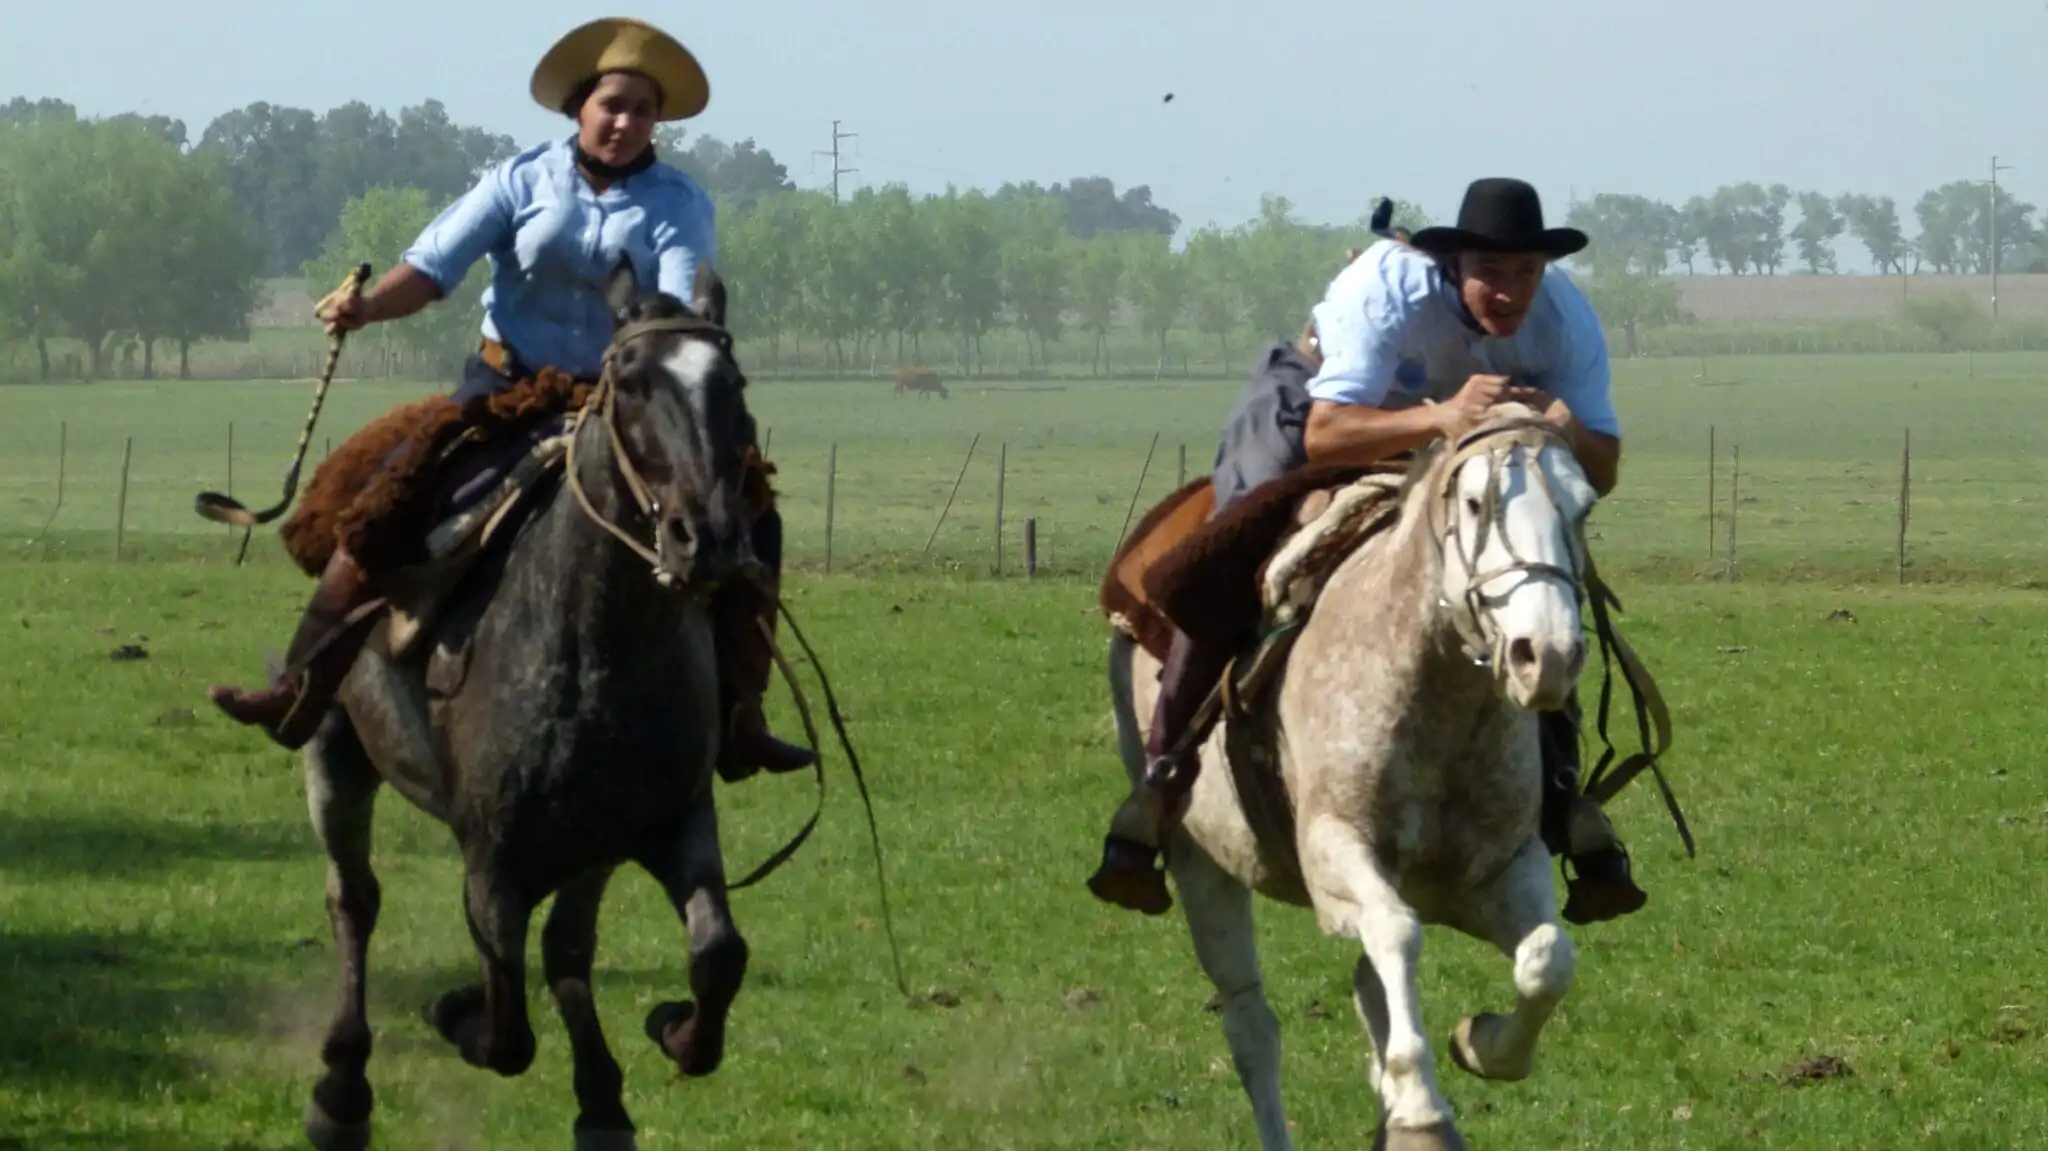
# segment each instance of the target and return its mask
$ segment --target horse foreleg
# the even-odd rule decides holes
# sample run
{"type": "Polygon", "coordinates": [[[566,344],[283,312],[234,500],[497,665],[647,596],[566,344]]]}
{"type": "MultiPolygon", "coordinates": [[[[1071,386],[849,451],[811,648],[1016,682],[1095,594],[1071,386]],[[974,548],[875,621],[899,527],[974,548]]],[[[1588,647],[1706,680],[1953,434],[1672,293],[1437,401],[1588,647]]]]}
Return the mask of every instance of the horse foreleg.
{"type": "Polygon", "coordinates": [[[1318,819],[1304,834],[1303,866],[1320,916],[1332,932],[1356,936],[1364,952],[1354,974],[1354,996],[1377,1053],[1373,1069],[1390,1151],[1436,1151],[1464,1146],[1454,1130],[1451,1111],[1436,1085],[1433,1054],[1424,1034],[1417,977],[1423,939],[1421,919],[1400,897],[1391,878],[1354,827],[1328,817],[1318,819]]]}
{"type": "Polygon", "coordinates": [[[335,710],[306,749],[304,760],[309,814],[328,856],[326,903],[342,973],[340,999],[320,1052],[327,1071],[314,1088],[303,1121],[306,1138],[321,1151],[358,1151],[369,1146],[373,1093],[365,1071],[372,1047],[365,994],[368,943],[379,914],[382,893],[370,861],[371,831],[379,779],[357,737],[339,710],[335,710]]]}
{"type": "Polygon", "coordinates": [[[612,869],[600,867],[570,882],[559,890],[541,935],[544,975],[572,1045],[573,1085],[580,1111],[574,1125],[576,1151],[633,1151],[635,1128],[623,1104],[623,1072],[610,1052],[594,1002],[591,986],[598,915],[612,869]]]}
{"type": "Polygon", "coordinates": [[[525,1002],[525,949],[533,902],[506,877],[496,858],[466,858],[465,917],[483,969],[484,984],[447,993],[428,1008],[428,1022],[474,1066],[490,1069],[507,1078],[520,1075],[530,1067],[537,1049],[525,1002]]]}
{"type": "Polygon", "coordinates": [[[690,982],[694,1001],[659,1003],[646,1018],[646,1032],[688,1077],[709,1075],[721,1065],[728,1012],[741,987],[748,961],[748,947],[731,919],[714,803],[708,790],[682,821],[667,851],[642,864],[664,888],[689,932],[691,957],[690,982]]]}
{"type": "Polygon", "coordinates": [[[1451,1035],[1452,1056],[1461,1068],[1484,1079],[1519,1080],[1532,1073],[1535,1050],[1544,1026],[1571,986],[1575,970],[1575,947],[1559,926],[1555,892],[1550,879],[1548,853],[1539,842],[1531,842],[1499,879],[1476,895],[1477,931],[1513,959],[1517,1004],[1511,1016],[1484,1013],[1463,1019],[1451,1035]]]}
{"type": "Polygon", "coordinates": [[[1198,961],[1222,998],[1222,1025],[1240,1083],[1249,1098],[1263,1151],[1286,1151],[1294,1146],[1287,1125],[1281,1091],[1281,1038],[1279,1024],[1264,994],[1252,912],[1252,892],[1221,869],[1205,852],[1183,840],[1171,854],[1170,869],[1182,902],[1198,961]]]}

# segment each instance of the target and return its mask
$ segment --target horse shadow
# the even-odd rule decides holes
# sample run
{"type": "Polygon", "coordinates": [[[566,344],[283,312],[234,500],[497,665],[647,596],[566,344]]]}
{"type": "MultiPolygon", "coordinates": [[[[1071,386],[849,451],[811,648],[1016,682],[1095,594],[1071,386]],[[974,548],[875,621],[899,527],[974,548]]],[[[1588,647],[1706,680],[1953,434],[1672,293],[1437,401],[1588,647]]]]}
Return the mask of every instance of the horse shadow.
{"type": "Polygon", "coordinates": [[[163,870],[193,862],[270,862],[319,857],[319,844],[302,819],[238,823],[213,821],[149,819],[126,814],[42,814],[0,811],[0,872],[31,879],[118,877],[163,870]]]}

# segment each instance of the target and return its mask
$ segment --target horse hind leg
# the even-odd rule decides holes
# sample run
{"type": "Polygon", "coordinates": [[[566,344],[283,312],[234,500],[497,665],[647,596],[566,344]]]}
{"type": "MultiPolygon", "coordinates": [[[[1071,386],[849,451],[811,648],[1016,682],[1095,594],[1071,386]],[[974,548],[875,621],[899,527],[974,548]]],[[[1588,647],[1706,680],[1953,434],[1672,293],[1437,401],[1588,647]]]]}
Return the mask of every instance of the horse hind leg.
{"type": "Polygon", "coordinates": [[[636,1130],[623,1104],[623,1076],[604,1035],[591,991],[597,923],[602,900],[612,873],[610,868],[599,868],[574,879],[558,892],[541,936],[544,975],[572,1045],[573,1084],[579,1110],[575,1126],[575,1151],[634,1151],[636,1130]]]}
{"type": "Polygon", "coordinates": [[[1382,1146],[1389,1151],[1459,1151],[1465,1146],[1435,1080],[1434,1057],[1424,1033],[1417,976],[1423,940],[1421,919],[1400,897],[1391,878],[1353,826],[1324,817],[1310,827],[1305,838],[1304,864],[1320,917],[1342,932],[1355,933],[1364,951],[1354,970],[1354,999],[1375,1051],[1371,1072],[1382,1109],[1382,1146]]]}
{"type": "Polygon", "coordinates": [[[320,1052],[327,1071],[314,1087],[303,1118],[304,1134],[318,1151],[360,1151],[370,1145],[373,1092],[365,1071],[372,1047],[365,994],[368,943],[380,912],[381,892],[370,858],[374,803],[380,780],[355,732],[339,709],[333,710],[305,749],[304,764],[310,818],[327,854],[326,901],[332,933],[341,966],[341,994],[320,1052]]]}
{"type": "Polygon", "coordinates": [[[1281,1037],[1278,1021],[1264,994],[1252,910],[1252,892],[1226,873],[1207,854],[1183,839],[1172,853],[1170,866],[1199,963],[1222,999],[1222,1025],[1239,1080],[1249,1100],[1263,1151],[1287,1151],[1292,1148],[1281,1091],[1281,1037]]]}
{"type": "Polygon", "coordinates": [[[1489,940],[1513,959],[1517,1004],[1511,1016],[1484,1013],[1462,1019],[1451,1035],[1451,1052],[1457,1065],[1473,1075],[1492,1080],[1520,1080],[1530,1075],[1542,1029],[1569,990],[1575,973],[1575,946],[1559,925],[1555,892],[1550,879],[1547,851],[1533,841],[1493,885],[1479,893],[1477,934],[1489,940]]]}
{"type": "Polygon", "coordinates": [[[684,1075],[695,1077],[712,1074],[722,1062],[728,1012],[742,985],[749,958],[748,946],[732,921],[718,836],[715,805],[708,790],[686,815],[664,849],[642,862],[645,869],[661,884],[686,925],[690,940],[690,984],[694,1001],[659,1003],[646,1018],[645,1033],[676,1063],[684,1075]]]}
{"type": "Polygon", "coordinates": [[[460,1052],[466,1062],[508,1078],[523,1074],[531,1065],[537,1049],[525,1001],[525,946],[534,901],[507,878],[498,859],[466,857],[464,914],[483,969],[483,984],[446,993],[427,1008],[426,1021],[460,1052]]]}

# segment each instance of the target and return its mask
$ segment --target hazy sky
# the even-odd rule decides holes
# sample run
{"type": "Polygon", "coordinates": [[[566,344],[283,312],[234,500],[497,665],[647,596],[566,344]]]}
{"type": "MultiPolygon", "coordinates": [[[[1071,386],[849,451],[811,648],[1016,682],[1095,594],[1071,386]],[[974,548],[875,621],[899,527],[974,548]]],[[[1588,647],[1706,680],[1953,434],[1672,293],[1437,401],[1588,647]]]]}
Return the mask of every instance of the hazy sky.
{"type": "Polygon", "coordinates": [[[1437,218],[1450,217],[1469,178],[1505,173],[1533,180],[1559,216],[1572,191],[1636,191],[1673,201],[1745,178],[1814,190],[1891,193],[1907,218],[1920,191],[1954,178],[1985,178],[1992,152],[2016,169],[2001,176],[2024,200],[2048,201],[2048,147],[2037,146],[2048,80],[2039,63],[2048,28],[2045,0],[1725,0],[1707,5],[1615,0],[1492,0],[1394,5],[1348,0],[838,0],[733,0],[666,5],[419,0],[198,0],[5,0],[0,3],[0,95],[60,96],[92,115],[138,110],[184,118],[195,139],[216,113],[259,100],[323,110],[356,97],[390,110],[436,96],[459,122],[484,124],[529,144],[566,128],[525,95],[531,67],[553,38],[593,15],[636,15],[664,26],[699,53],[713,82],[712,106],[692,127],[730,140],[751,136],[786,162],[799,185],[824,185],[832,119],[843,120],[858,182],[904,182],[915,190],[1104,174],[1122,186],[1143,182],[1190,224],[1249,217],[1264,190],[1288,195],[1308,219],[1353,220],[1381,193],[1420,201],[1437,218]]]}

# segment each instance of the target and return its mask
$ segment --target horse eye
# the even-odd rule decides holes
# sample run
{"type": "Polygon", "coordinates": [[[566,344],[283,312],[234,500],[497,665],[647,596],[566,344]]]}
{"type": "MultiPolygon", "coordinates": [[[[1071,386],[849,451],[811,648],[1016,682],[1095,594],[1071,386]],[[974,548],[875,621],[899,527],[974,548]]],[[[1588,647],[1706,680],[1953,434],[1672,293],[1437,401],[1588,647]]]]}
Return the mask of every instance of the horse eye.
{"type": "Polygon", "coordinates": [[[1467,496],[1465,500],[1465,506],[1467,511],[1475,517],[1481,514],[1482,508],[1479,498],[1467,496]]]}

